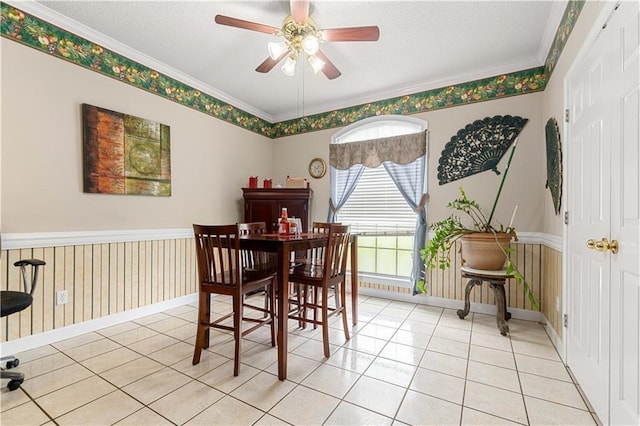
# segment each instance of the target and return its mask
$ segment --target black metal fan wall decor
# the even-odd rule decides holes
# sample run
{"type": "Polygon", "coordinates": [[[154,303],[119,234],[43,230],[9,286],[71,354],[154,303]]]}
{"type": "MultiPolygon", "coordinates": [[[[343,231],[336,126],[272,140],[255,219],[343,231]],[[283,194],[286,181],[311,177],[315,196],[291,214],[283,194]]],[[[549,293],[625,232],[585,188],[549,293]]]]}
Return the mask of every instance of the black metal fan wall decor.
{"type": "Polygon", "coordinates": [[[439,159],[438,174],[439,185],[441,185],[488,170],[492,170],[498,175],[497,165],[509,148],[514,142],[529,119],[516,116],[505,115],[501,116],[487,117],[481,120],[477,120],[461,129],[446,144],[439,159]]]}
{"type": "Polygon", "coordinates": [[[547,179],[546,186],[550,191],[552,198],[556,216],[560,213],[562,189],[562,152],[559,128],[556,120],[552,116],[545,125],[546,141],[547,169],[547,179]]]}

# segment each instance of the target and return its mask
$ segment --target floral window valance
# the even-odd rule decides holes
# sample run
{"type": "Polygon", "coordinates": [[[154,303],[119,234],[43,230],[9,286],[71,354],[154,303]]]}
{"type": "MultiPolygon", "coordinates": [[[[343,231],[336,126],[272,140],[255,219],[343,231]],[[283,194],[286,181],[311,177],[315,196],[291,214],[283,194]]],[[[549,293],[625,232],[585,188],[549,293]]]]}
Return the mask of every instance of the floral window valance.
{"type": "Polygon", "coordinates": [[[426,132],[420,132],[411,134],[360,141],[345,143],[335,143],[330,145],[330,152],[329,161],[331,166],[339,170],[346,170],[357,164],[361,164],[370,168],[376,168],[386,161],[391,161],[397,164],[409,164],[426,154],[426,132]]]}

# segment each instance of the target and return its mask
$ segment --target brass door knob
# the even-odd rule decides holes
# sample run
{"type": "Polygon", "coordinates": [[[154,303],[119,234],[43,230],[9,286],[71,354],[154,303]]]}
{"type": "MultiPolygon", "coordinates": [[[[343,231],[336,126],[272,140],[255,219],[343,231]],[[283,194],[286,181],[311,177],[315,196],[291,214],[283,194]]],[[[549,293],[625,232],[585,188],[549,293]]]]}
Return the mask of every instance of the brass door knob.
{"type": "Polygon", "coordinates": [[[613,240],[610,242],[604,237],[598,241],[591,239],[587,241],[587,247],[590,249],[594,249],[600,252],[605,252],[609,250],[615,255],[618,251],[618,244],[617,240],[613,240]]]}
{"type": "Polygon", "coordinates": [[[595,250],[600,252],[604,252],[608,250],[609,248],[609,243],[607,239],[603,237],[601,240],[596,242],[595,245],[595,250]]]}

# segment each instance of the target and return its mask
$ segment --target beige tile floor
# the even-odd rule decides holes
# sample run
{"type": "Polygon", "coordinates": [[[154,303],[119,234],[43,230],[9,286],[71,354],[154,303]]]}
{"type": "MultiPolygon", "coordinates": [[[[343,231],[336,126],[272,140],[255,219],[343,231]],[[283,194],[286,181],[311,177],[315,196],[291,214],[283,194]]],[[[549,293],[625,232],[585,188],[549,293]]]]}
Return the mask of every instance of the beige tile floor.
{"type": "MultiPolygon", "coordinates": [[[[232,376],[233,341],[230,335],[212,331],[210,348],[203,353],[200,365],[190,365],[195,333],[196,306],[188,305],[24,352],[19,368],[28,377],[20,389],[10,393],[2,380],[0,419],[1,425],[91,425],[252,424],[259,425],[282,424],[307,425],[538,424],[597,424],[540,324],[512,319],[510,336],[500,336],[493,315],[473,314],[460,321],[453,310],[369,297],[359,298],[359,324],[346,342],[338,318],[333,318],[331,331],[332,357],[324,359],[319,329],[300,330],[290,321],[288,380],[277,381],[277,352],[270,346],[267,327],[245,337],[240,376],[232,376]]],[[[228,300],[216,297],[212,308],[220,313],[229,307],[228,300]]]]}

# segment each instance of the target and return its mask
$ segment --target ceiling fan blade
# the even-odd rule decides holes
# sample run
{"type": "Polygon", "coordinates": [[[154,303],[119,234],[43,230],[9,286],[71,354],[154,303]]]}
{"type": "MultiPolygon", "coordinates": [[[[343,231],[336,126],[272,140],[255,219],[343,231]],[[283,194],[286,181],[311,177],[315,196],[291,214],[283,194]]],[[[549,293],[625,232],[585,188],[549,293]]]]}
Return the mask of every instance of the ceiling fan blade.
{"type": "Polygon", "coordinates": [[[279,58],[273,59],[269,56],[266,60],[261,63],[256,69],[257,72],[266,73],[270,71],[284,58],[291,52],[287,51],[283,53],[278,57],[279,58]]]}
{"type": "Polygon", "coordinates": [[[306,22],[309,15],[309,0],[290,0],[291,15],[294,21],[299,24],[303,24],[306,22]]]}
{"type": "Polygon", "coordinates": [[[274,27],[258,23],[243,20],[222,15],[215,15],[215,21],[217,24],[229,26],[244,29],[261,32],[269,34],[276,35],[279,31],[279,29],[274,27]]]}
{"type": "Polygon", "coordinates": [[[341,73],[322,51],[319,51],[315,54],[318,58],[325,62],[325,64],[322,69],[322,71],[326,76],[329,80],[333,80],[341,75],[341,73]]]}
{"type": "Polygon", "coordinates": [[[323,40],[329,42],[354,41],[377,41],[379,38],[379,28],[376,26],[366,26],[364,27],[352,27],[328,29],[321,30],[323,40]]]}

